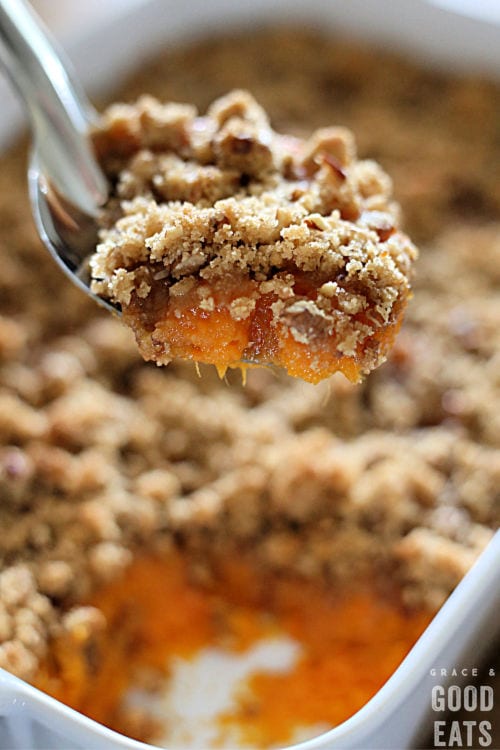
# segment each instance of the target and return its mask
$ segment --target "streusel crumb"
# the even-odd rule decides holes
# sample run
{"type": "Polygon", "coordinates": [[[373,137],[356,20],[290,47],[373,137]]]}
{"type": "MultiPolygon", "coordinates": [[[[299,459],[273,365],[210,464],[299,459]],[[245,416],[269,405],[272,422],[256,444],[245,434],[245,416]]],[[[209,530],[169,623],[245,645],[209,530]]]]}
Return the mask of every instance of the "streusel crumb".
{"type": "Polygon", "coordinates": [[[358,160],[352,132],[340,127],[317,129],[308,140],[276,133],[271,127],[266,114],[249,93],[237,90],[213,102],[204,117],[187,105],[163,104],[145,95],[134,105],[114,105],[105,113],[95,141],[116,187],[103,219],[100,245],[90,262],[94,291],[120,306],[125,321],[133,329],[143,358],[167,365],[175,356],[215,365],[222,370],[245,362],[282,365],[288,373],[315,383],[340,369],[353,382],[380,365],[394,341],[409,294],[411,268],[417,250],[399,228],[398,209],[392,200],[390,179],[374,161],[358,160]]]}

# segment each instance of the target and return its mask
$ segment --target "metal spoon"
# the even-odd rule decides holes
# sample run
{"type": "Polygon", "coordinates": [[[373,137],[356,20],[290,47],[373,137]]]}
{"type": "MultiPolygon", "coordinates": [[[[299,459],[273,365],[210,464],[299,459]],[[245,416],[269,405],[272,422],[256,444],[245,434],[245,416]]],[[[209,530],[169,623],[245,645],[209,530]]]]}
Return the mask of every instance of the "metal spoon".
{"type": "Polygon", "coordinates": [[[8,74],[23,102],[29,117],[33,141],[28,177],[32,211],[39,234],[47,248],[59,265],[78,287],[107,309],[118,312],[112,304],[96,295],[90,290],[86,259],[95,249],[97,238],[97,216],[108,195],[108,185],[94,154],[90,137],[90,129],[97,116],[71,71],[71,66],[49,36],[42,23],[24,0],[0,0],[0,64],[8,74]]]}

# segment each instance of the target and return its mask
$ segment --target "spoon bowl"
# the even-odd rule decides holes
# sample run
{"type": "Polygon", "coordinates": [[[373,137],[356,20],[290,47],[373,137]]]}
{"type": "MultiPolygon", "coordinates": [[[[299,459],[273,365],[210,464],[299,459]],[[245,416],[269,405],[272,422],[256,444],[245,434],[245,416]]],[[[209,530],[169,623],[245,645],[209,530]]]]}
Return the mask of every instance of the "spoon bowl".
{"type": "Polygon", "coordinates": [[[98,225],[95,217],[88,214],[62,198],[58,192],[45,177],[41,171],[36,153],[32,152],[28,174],[29,191],[32,213],[39,236],[55,261],[72,282],[99,305],[108,311],[118,315],[122,313],[120,307],[94,293],[90,285],[90,271],[88,261],[98,242],[98,225]]]}

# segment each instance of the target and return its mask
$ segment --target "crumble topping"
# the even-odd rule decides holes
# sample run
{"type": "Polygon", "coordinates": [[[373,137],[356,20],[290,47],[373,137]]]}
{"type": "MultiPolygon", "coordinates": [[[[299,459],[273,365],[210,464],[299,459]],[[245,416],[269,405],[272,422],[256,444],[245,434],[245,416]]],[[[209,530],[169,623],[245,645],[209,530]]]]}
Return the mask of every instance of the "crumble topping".
{"type": "Polygon", "coordinates": [[[193,107],[161,103],[145,95],[134,105],[113,105],[104,115],[95,139],[106,169],[117,186],[104,214],[100,245],[90,262],[94,291],[118,304],[135,333],[143,357],[165,365],[178,356],[229,367],[241,361],[282,364],[288,372],[315,383],[340,368],[354,381],[379,365],[387,355],[409,294],[411,266],[417,255],[414,246],[399,229],[398,208],[392,200],[390,179],[374,161],[358,160],[353,135],[344,127],[319,128],[307,139],[278,134],[271,128],[266,114],[249,93],[237,90],[215,101],[201,117],[193,107]],[[212,313],[219,332],[225,311],[233,322],[250,321],[246,328],[226,324],[228,338],[209,350],[196,342],[197,336],[211,337],[210,329],[184,331],[184,346],[177,333],[164,325],[165,316],[181,319],[187,313],[179,304],[179,283],[189,283],[188,313],[212,313]],[[285,352],[288,334],[314,356],[301,370],[285,352]],[[235,335],[241,345],[235,349],[226,346],[235,335]],[[346,358],[354,365],[349,369],[341,367],[346,358]]]}
{"type": "MultiPolygon", "coordinates": [[[[0,528],[0,666],[32,680],[55,635],[79,631],[87,637],[103,626],[100,610],[81,608],[81,602],[103,582],[116,577],[142,548],[160,549],[181,543],[199,580],[211,577],[211,550],[247,548],[263,571],[291,570],[329,585],[375,570],[395,581],[410,605],[438,608],[499,526],[500,406],[498,372],[500,341],[499,191],[496,132],[500,93],[493,83],[433,73],[369,48],[300,31],[275,30],[172,50],[129,84],[127,97],[133,100],[144,90],[163,100],[193,99],[202,111],[223,91],[242,85],[254,91],[278,128],[302,138],[325,122],[344,121],[357,135],[360,153],[373,153],[394,178],[410,232],[422,246],[415,289],[402,330],[386,364],[356,386],[337,376],[316,387],[263,369],[249,371],[246,389],[228,372],[229,389],[206,367],[200,380],[188,365],[177,362],[161,372],[139,359],[130,331],[87,299],[55,267],[28,220],[24,148],[2,157],[0,180],[0,528]]],[[[119,141],[126,155],[115,155],[115,176],[137,145],[127,132],[119,141]]],[[[194,287],[188,274],[170,288],[181,297],[194,287]]],[[[193,109],[180,106],[169,113],[180,122],[196,117],[193,109]]],[[[282,277],[276,305],[290,298],[290,283],[282,277]]],[[[342,298],[332,280],[322,284],[322,295],[342,298]]],[[[363,302],[352,294],[342,302],[353,313],[363,302]]],[[[206,141],[201,133],[197,154],[201,163],[206,141]]],[[[149,139],[164,137],[149,124],[149,139]]],[[[389,230],[377,215],[379,233],[389,230]]],[[[379,169],[374,184],[386,181],[379,169]]]]}

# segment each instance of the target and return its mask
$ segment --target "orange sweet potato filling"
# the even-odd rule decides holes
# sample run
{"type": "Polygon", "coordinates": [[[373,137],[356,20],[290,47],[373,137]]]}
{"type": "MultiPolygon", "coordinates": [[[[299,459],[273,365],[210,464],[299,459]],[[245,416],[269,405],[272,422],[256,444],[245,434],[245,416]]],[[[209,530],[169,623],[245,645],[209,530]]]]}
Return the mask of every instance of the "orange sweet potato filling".
{"type": "Polygon", "coordinates": [[[102,588],[88,602],[103,611],[108,627],[98,636],[90,639],[84,631],[54,640],[50,655],[37,676],[37,686],[67,704],[118,731],[131,731],[120,706],[125,692],[141,668],[155,668],[167,675],[172,657],[192,657],[203,647],[216,645],[236,653],[244,650],[266,635],[287,634],[302,646],[302,655],[288,674],[255,673],[249,680],[250,691],[234,711],[219,717],[220,733],[236,727],[249,746],[262,747],[291,741],[296,728],[318,725],[333,727],[357,711],[386,681],[430,621],[430,612],[405,610],[395,594],[382,594],[375,586],[363,585],[354,592],[347,590],[325,592],[319,585],[291,576],[262,575],[243,559],[228,559],[220,563],[214,584],[203,587],[192,582],[186,561],[178,553],[163,557],[149,555],[137,559],[122,578],[102,588]]]}
{"type": "MultiPolygon", "coordinates": [[[[307,343],[295,339],[288,324],[273,320],[272,305],[279,299],[272,293],[257,296],[257,281],[240,279],[236,282],[225,280],[214,286],[200,281],[195,288],[184,294],[169,298],[166,287],[152,281],[152,290],[145,300],[133,294],[131,304],[123,308],[123,319],[134,331],[142,356],[146,359],[156,361],[161,357],[162,350],[167,346],[171,358],[180,358],[206,364],[214,364],[221,375],[229,368],[257,365],[272,365],[283,368],[290,375],[312,383],[317,383],[336,372],[341,372],[352,382],[360,381],[363,373],[362,365],[368,351],[373,351],[385,355],[390,350],[402,322],[405,302],[401,301],[396,307],[393,321],[379,328],[360,343],[354,356],[343,355],[337,350],[335,332],[315,331],[307,343]],[[235,299],[256,297],[255,307],[245,318],[237,319],[231,314],[229,306],[235,299]],[[213,300],[213,309],[201,306],[199,292],[203,287],[207,297],[213,300]]],[[[298,299],[315,299],[320,283],[297,273],[294,292],[298,299]]],[[[354,322],[370,323],[365,312],[354,316],[354,322]]]]}

